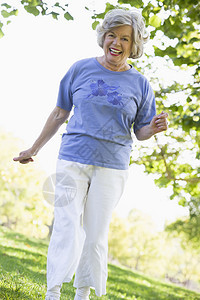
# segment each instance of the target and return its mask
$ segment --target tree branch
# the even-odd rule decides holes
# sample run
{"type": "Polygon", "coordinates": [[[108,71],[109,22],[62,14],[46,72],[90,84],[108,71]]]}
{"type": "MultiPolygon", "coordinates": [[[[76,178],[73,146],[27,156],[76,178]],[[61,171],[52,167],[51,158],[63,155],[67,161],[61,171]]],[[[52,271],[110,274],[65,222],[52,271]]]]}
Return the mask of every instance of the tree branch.
{"type": "Polygon", "coordinates": [[[159,145],[158,139],[156,135],[154,137],[156,141],[156,143],[161,152],[161,156],[163,160],[165,167],[167,175],[167,178],[174,181],[183,181],[192,183],[196,183],[200,182],[200,177],[180,178],[176,178],[173,176],[172,175],[169,165],[167,163],[165,153],[163,147],[159,145]]]}

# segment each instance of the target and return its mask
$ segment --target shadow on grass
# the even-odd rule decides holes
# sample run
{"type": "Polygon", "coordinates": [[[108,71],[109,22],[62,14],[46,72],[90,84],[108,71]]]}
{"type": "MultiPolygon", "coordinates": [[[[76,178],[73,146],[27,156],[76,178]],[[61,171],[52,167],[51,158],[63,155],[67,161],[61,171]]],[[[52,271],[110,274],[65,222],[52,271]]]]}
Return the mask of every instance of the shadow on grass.
{"type": "Polygon", "coordinates": [[[0,247],[0,263],[2,267],[6,272],[20,274],[26,274],[26,278],[28,276],[31,280],[35,281],[36,280],[38,282],[45,281],[46,277],[45,274],[42,274],[41,271],[45,272],[46,266],[46,256],[33,252],[26,250],[22,250],[18,248],[7,247],[3,246],[5,247],[0,247]],[[20,254],[24,256],[25,257],[18,257],[20,254]],[[34,268],[38,270],[39,271],[33,271],[34,268]],[[18,256],[14,255],[17,251],[18,256]],[[26,257],[31,256],[31,259],[26,257]]]}
{"type": "MultiPolygon", "coordinates": [[[[34,252],[28,249],[21,249],[18,243],[18,247],[4,246],[0,246],[0,300],[13,300],[17,299],[24,300],[29,299],[27,300],[39,299],[41,300],[45,298],[46,288],[46,255],[40,253],[34,252]]],[[[70,300],[74,299],[75,292],[72,279],[72,283],[64,284],[63,283],[61,300],[70,300]]],[[[27,242],[27,239],[23,239],[23,240],[27,242]]]]}
{"type": "Polygon", "coordinates": [[[12,288],[0,287],[0,294],[1,300],[5,300],[9,299],[10,300],[15,300],[17,299],[22,300],[20,299],[26,300],[24,299],[30,300],[30,295],[27,294],[22,291],[22,292],[18,290],[12,288]]]}
{"type": "Polygon", "coordinates": [[[48,246],[49,241],[47,239],[41,240],[34,238],[28,238],[25,236],[19,233],[17,233],[6,228],[2,226],[0,226],[1,232],[5,237],[6,239],[11,240],[16,244],[21,243],[26,245],[27,244],[32,247],[42,250],[46,250],[48,246]]]}
{"type": "Polygon", "coordinates": [[[200,295],[196,293],[174,285],[166,284],[143,275],[139,274],[127,269],[123,269],[117,266],[109,264],[108,290],[108,299],[132,299],[151,300],[149,299],[156,300],[181,300],[185,299],[189,300],[195,300],[200,299],[200,295]],[[121,297],[118,296],[121,295],[121,297]]]}

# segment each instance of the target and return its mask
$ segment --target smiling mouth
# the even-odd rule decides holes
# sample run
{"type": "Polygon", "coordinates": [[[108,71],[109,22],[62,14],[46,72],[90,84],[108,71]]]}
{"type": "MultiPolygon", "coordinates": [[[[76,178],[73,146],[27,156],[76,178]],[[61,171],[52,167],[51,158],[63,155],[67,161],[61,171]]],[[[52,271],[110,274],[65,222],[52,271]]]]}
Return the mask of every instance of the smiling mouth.
{"type": "Polygon", "coordinates": [[[122,51],[112,48],[109,48],[110,53],[115,56],[119,56],[122,52],[122,51]]]}

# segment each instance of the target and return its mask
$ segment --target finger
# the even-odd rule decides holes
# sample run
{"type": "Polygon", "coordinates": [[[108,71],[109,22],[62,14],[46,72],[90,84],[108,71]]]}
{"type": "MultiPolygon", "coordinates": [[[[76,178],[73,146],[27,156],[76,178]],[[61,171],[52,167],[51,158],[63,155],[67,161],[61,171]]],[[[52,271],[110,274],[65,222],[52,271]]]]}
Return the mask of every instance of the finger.
{"type": "Polygon", "coordinates": [[[35,161],[30,157],[26,158],[23,158],[19,156],[20,157],[17,157],[13,158],[13,161],[19,161],[21,163],[26,163],[30,161],[31,162],[35,161]]]}
{"type": "Polygon", "coordinates": [[[19,156],[20,157],[14,157],[13,160],[15,161],[19,161],[23,158],[19,156]]]}
{"type": "Polygon", "coordinates": [[[20,161],[24,159],[28,159],[29,157],[24,156],[26,157],[21,156],[13,158],[14,161],[20,161]]]}
{"type": "Polygon", "coordinates": [[[157,116],[159,119],[163,118],[161,119],[165,118],[165,120],[168,116],[168,113],[162,113],[157,116]]]}
{"type": "Polygon", "coordinates": [[[31,162],[35,161],[31,158],[27,158],[29,159],[24,159],[19,162],[22,164],[26,164],[30,162],[31,162]]]}
{"type": "Polygon", "coordinates": [[[155,124],[157,125],[161,125],[159,124],[163,125],[167,125],[167,119],[165,118],[160,117],[160,119],[159,117],[156,121],[155,119],[155,124]]]}
{"type": "Polygon", "coordinates": [[[155,123],[160,123],[167,124],[167,119],[165,118],[157,118],[159,119],[155,120],[155,123]]]}
{"type": "Polygon", "coordinates": [[[166,113],[163,114],[162,112],[161,114],[154,116],[153,121],[154,122],[156,123],[161,120],[165,120],[168,116],[168,114],[166,113]]]}
{"type": "Polygon", "coordinates": [[[158,126],[157,124],[157,129],[160,130],[165,131],[163,130],[167,130],[168,126],[167,128],[167,124],[159,124],[158,126]]]}
{"type": "Polygon", "coordinates": [[[164,121],[162,120],[156,120],[155,123],[156,126],[160,126],[168,124],[164,121]]]}
{"type": "Polygon", "coordinates": [[[158,121],[157,123],[156,121],[156,126],[159,127],[159,126],[166,127],[167,127],[167,122],[163,121],[158,121]]]}
{"type": "Polygon", "coordinates": [[[169,114],[168,113],[164,113],[163,116],[166,118],[168,118],[169,114]]]}
{"type": "Polygon", "coordinates": [[[156,124],[161,123],[167,124],[167,119],[164,115],[163,117],[160,117],[155,120],[155,122],[156,124]]]}

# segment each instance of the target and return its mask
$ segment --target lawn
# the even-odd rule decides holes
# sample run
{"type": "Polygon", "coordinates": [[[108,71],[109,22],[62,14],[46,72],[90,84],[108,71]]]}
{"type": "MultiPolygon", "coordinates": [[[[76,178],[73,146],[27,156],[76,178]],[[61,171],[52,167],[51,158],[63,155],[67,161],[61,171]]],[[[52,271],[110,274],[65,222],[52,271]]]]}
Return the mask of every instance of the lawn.
{"type": "MultiPolygon", "coordinates": [[[[0,226],[0,300],[22,300],[45,299],[46,283],[46,258],[48,243],[44,241],[33,239],[9,230],[0,226]]],[[[106,300],[116,300],[120,299],[135,300],[190,300],[200,300],[200,294],[163,282],[158,281],[152,278],[139,274],[128,269],[119,267],[115,265],[109,264],[109,276],[107,286],[107,295],[100,298],[95,296],[94,290],[92,290],[90,299],[95,300],[99,299],[106,300]]],[[[68,284],[64,284],[62,288],[62,293],[61,300],[73,300],[75,292],[72,283],[68,284]]]]}

